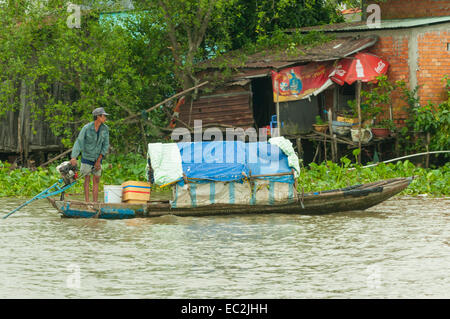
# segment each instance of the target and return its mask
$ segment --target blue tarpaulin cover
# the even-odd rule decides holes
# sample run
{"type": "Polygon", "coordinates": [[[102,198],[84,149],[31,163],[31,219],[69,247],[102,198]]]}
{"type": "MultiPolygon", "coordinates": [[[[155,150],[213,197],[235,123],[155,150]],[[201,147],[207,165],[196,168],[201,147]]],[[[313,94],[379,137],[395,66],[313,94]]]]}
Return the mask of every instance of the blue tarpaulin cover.
{"type": "MultiPolygon", "coordinates": [[[[238,141],[213,141],[209,142],[176,143],[179,148],[182,161],[182,170],[188,179],[195,179],[207,181],[220,181],[224,182],[235,181],[242,181],[251,175],[264,175],[282,173],[291,173],[291,168],[289,167],[288,158],[278,146],[265,142],[246,143],[238,141]]],[[[289,183],[293,183],[295,178],[291,175],[279,176],[258,177],[273,181],[289,183]]]]}
{"type": "MultiPolygon", "coordinates": [[[[278,146],[265,142],[257,142],[253,143],[246,143],[246,163],[250,171],[252,176],[257,175],[268,175],[282,173],[291,173],[292,169],[289,165],[287,156],[278,146]]],[[[284,176],[274,176],[260,177],[258,178],[281,182],[293,183],[295,178],[291,175],[286,175],[284,176]]]]}

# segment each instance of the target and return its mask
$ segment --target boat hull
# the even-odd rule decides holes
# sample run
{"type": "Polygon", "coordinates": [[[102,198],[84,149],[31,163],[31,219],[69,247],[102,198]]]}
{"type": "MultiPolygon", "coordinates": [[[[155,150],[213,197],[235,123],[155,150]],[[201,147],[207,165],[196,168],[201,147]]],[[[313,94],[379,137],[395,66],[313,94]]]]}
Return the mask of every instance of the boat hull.
{"type": "Polygon", "coordinates": [[[95,203],[89,203],[78,201],[60,201],[48,198],[50,202],[63,217],[78,218],[125,219],[131,218],[154,217],[167,215],[186,216],[208,216],[215,215],[276,213],[291,214],[325,214],[348,211],[361,211],[376,205],[394,196],[406,188],[413,179],[409,178],[399,178],[379,181],[374,183],[356,185],[346,188],[327,191],[299,194],[295,200],[289,203],[274,205],[249,205],[217,204],[192,208],[170,208],[169,201],[153,201],[146,204],[131,204],[121,203],[117,204],[95,203]]]}

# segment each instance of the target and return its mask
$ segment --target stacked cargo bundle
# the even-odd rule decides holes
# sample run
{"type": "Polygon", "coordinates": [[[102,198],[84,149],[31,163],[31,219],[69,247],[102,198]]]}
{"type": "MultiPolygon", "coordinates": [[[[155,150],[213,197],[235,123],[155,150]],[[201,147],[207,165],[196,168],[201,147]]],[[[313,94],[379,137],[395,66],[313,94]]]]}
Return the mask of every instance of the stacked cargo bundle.
{"type": "Polygon", "coordinates": [[[299,173],[298,158],[294,151],[290,142],[283,138],[275,138],[265,142],[245,143],[238,141],[222,141],[163,144],[159,143],[149,144],[148,163],[147,170],[153,172],[154,183],[158,185],[174,184],[172,208],[191,207],[226,204],[243,205],[270,205],[292,202],[296,197],[295,180],[299,173]],[[168,149],[164,148],[171,145],[168,149]]]}

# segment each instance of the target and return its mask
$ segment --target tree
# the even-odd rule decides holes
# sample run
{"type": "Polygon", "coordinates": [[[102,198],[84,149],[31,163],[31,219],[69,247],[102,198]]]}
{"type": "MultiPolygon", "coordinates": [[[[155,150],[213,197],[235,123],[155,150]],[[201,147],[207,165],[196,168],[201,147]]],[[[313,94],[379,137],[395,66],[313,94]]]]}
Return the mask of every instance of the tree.
{"type": "MultiPolygon", "coordinates": [[[[128,8],[136,9],[121,15],[104,15],[105,11],[120,10],[122,1],[84,0],[80,28],[69,27],[67,20],[72,13],[67,13],[67,2],[63,0],[52,0],[37,2],[33,0],[7,1],[1,4],[0,19],[0,115],[6,111],[17,110],[24,99],[24,86],[31,88],[26,95],[33,114],[48,121],[54,134],[61,137],[64,144],[70,146],[82,125],[91,120],[91,111],[98,106],[107,107],[116,125],[112,125],[112,145],[125,151],[138,149],[147,139],[157,136],[157,128],[167,125],[166,113],[162,109],[153,110],[149,121],[137,121],[128,124],[118,120],[146,109],[173,94],[178,90],[192,87],[197,82],[194,66],[199,62],[227,51],[257,42],[269,44],[273,35],[286,28],[294,28],[311,24],[328,23],[338,19],[332,8],[322,0],[269,0],[252,0],[248,3],[243,0],[147,0],[128,2],[128,8]]],[[[284,40],[277,36],[273,38],[284,40]]]]}
{"type": "MultiPolygon", "coordinates": [[[[149,18],[145,14],[126,17],[119,23],[114,20],[101,20],[99,11],[95,8],[88,11],[83,11],[81,28],[69,28],[67,24],[68,12],[64,0],[50,1],[40,8],[31,6],[33,1],[24,1],[17,2],[6,2],[0,15],[0,114],[20,108],[20,101],[24,99],[21,88],[25,85],[33,90],[28,90],[26,98],[35,117],[43,117],[48,121],[54,134],[61,137],[64,144],[69,147],[83,124],[92,120],[91,112],[95,108],[101,106],[107,107],[114,121],[131,114],[138,113],[171,94],[176,86],[171,68],[172,62],[165,37],[160,26],[144,21],[149,18]]],[[[152,133],[143,123],[137,121],[137,125],[113,125],[112,144],[118,149],[133,150],[143,143],[148,135],[152,133]]],[[[151,117],[150,127],[164,126],[165,115],[157,111],[151,117]]]]}
{"type": "Polygon", "coordinates": [[[228,1],[224,0],[202,0],[198,1],[190,0],[177,0],[173,1],[153,0],[147,0],[140,3],[139,8],[149,10],[154,20],[149,23],[156,23],[163,26],[166,35],[170,42],[170,47],[175,68],[174,72],[182,88],[186,89],[193,86],[195,79],[192,69],[195,62],[199,58],[200,49],[204,41],[211,20],[219,15],[228,1]]]}
{"type": "Polygon", "coordinates": [[[230,50],[238,49],[262,39],[269,37],[272,32],[278,30],[342,21],[335,9],[336,7],[323,0],[216,0],[173,0],[169,1],[159,0],[147,0],[141,2],[137,7],[150,10],[159,23],[165,26],[165,31],[170,42],[175,68],[175,74],[183,90],[192,87],[197,81],[194,70],[194,65],[198,62],[230,50]]]}
{"type": "Polygon", "coordinates": [[[272,33],[278,30],[294,29],[309,26],[326,24],[343,21],[342,16],[337,12],[335,4],[322,0],[285,0],[277,1],[267,0],[263,1],[253,0],[240,0],[234,5],[229,7],[227,14],[231,18],[230,28],[231,49],[237,49],[243,47],[247,44],[257,42],[260,38],[270,37],[272,33]]]}

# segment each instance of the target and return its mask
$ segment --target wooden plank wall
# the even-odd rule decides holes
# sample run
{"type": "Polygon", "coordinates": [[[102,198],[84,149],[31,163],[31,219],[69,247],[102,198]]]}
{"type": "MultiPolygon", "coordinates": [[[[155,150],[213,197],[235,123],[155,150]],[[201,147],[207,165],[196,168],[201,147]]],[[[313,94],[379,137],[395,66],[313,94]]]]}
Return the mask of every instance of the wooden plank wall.
{"type": "Polygon", "coordinates": [[[202,125],[211,127],[215,124],[227,125],[229,126],[246,128],[250,127],[254,127],[254,120],[252,106],[252,95],[249,83],[246,87],[236,86],[231,86],[224,90],[214,92],[210,94],[202,96],[193,101],[192,106],[188,103],[184,104],[180,110],[180,119],[191,127],[194,125],[194,120],[202,120],[202,125]]]}
{"type": "Polygon", "coordinates": [[[12,111],[7,111],[0,119],[0,153],[4,153],[22,155],[26,161],[31,152],[40,151],[47,152],[51,152],[63,150],[63,147],[59,139],[51,131],[48,123],[41,117],[37,119],[33,119],[31,107],[31,99],[33,95],[34,85],[28,86],[22,81],[19,92],[19,109],[12,111]]]}

